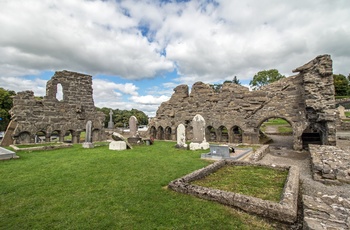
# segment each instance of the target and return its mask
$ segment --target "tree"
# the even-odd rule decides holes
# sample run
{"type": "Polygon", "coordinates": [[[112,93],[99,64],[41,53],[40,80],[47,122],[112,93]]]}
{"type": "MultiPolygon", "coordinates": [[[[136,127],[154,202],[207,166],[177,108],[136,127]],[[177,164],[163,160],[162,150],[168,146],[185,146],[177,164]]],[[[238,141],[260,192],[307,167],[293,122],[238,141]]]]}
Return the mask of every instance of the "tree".
{"type": "Polygon", "coordinates": [[[251,80],[249,84],[254,90],[258,90],[259,89],[263,86],[274,82],[279,80],[283,78],[285,78],[285,76],[280,74],[278,70],[274,69],[269,69],[271,70],[266,70],[260,71],[256,74],[254,75],[253,80],[251,80]]]}
{"type": "Polygon", "coordinates": [[[10,121],[11,117],[9,113],[9,110],[12,108],[13,104],[12,96],[16,94],[14,91],[6,90],[2,88],[0,88],[0,131],[5,131],[10,121]]]}
{"type": "MultiPolygon", "coordinates": [[[[116,127],[121,127],[128,126],[129,122],[129,118],[134,115],[137,119],[139,124],[143,125],[147,125],[148,123],[148,116],[143,112],[136,109],[128,110],[123,110],[115,109],[117,110],[112,110],[113,112],[112,119],[116,127]]],[[[109,114],[111,109],[109,108],[104,107],[102,108],[97,108],[97,110],[103,112],[105,115],[105,126],[106,128],[110,119],[110,115],[109,114]]]]}
{"type": "Polygon", "coordinates": [[[349,95],[350,91],[349,81],[344,75],[340,74],[334,74],[333,77],[334,81],[335,93],[336,96],[345,96],[349,95]]]}
{"type": "Polygon", "coordinates": [[[234,83],[240,85],[241,85],[241,83],[237,77],[238,76],[234,76],[233,81],[232,79],[232,83],[234,83]]]}

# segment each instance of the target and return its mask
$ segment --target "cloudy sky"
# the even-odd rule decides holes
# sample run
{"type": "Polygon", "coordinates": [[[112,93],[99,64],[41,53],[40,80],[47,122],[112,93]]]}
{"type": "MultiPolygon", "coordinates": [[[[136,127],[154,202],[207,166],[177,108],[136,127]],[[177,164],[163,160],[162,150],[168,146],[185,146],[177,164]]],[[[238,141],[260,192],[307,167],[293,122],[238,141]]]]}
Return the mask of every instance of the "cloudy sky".
{"type": "Polygon", "coordinates": [[[54,71],[67,70],[85,73],[93,76],[93,84],[95,105],[99,107],[126,109],[136,108],[153,117],[160,103],[169,99],[175,86],[182,84],[192,85],[196,80],[208,83],[221,83],[236,76],[243,84],[247,84],[258,71],[275,68],[288,77],[293,69],[302,65],[320,54],[328,54],[332,56],[334,73],[346,75],[350,74],[350,0],[295,0],[291,1],[269,0],[200,0],[184,1],[166,0],[162,1],[150,0],[139,1],[135,0],[0,0],[0,87],[14,91],[32,90],[38,96],[45,96],[46,81],[53,76],[54,71]]]}

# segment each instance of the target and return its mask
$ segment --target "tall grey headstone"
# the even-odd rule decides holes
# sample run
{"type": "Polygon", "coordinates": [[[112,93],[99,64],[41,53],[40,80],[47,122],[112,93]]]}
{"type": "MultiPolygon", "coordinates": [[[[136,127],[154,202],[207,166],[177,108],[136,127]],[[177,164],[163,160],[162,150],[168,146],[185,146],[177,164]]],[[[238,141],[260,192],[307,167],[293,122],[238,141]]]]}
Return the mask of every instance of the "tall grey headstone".
{"type": "Polygon", "coordinates": [[[108,123],[108,129],[113,129],[114,127],[114,123],[112,119],[113,112],[111,109],[109,115],[110,115],[110,119],[108,123]]]}
{"type": "Polygon", "coordinates": [[[209,147],[210,147],[208,142],[206,142],[205,135],[205,121],[203,117],[201,115],[197,114],[195,116],[192,121],[193,133],[193,139],[191,143],[190,144],[190,148],[191,150],[204,149],[209,149],[209,147]]]}
{"type": "Polygon", "coordinates": [[[86,124],[86,128],[85,141],[82,146],[84,148],[93,148],[94,146],[92,142],[92,122],[90,121],[89,120],[86,124]]]}
{"type": "Polygon", "coordinates": [[[135,116],[131,116],[129,119],[129,120],[130,136],[132,137],[136,137],[138,129],[138,121],[136,117],[135,116]]]}
{"type": "Polygon", "coordinates": [[[177,142],[176,147],[181,148],[187,148],[186,139],[186,130],[184,125],[183,124],[179,124],[177,128],[177,142]]]}

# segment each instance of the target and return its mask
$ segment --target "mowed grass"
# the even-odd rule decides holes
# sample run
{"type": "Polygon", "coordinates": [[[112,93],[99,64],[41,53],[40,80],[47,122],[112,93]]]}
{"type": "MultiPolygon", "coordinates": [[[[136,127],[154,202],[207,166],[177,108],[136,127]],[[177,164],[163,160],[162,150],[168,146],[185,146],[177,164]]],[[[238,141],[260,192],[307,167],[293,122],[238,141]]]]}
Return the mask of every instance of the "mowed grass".
{"type": "Polygon", "coordinates": [[[215,172],[199,180],[193,181],[192,184],[200,185],[200,186],[213,188],[242,194],[276,202],[280,201],[283,190],[288,174],[288,170],[278,170],[265,167],[257,166],[226,166],[221,168],[215,172]]]}
{"type": "Polygon", "coordinates": [[[74,145],[73,148],[47,151],[25,151],[17,153],[21,158],[17,160],[0,161],[0,229],[139,229],[273,229],[275,225],[265,220],[233,209],[219,204],[176,192],[166,189],[166,185],[171,181],[209,164],[209,162],[200,159],[200,154],[207,151],[188,151],[174,148],[175,143],[157,141],[151,146],[136,146],[133,150],[119,151],[110,151],[107,145],[90,149],[84,149],[79,145],[74,145]]]}

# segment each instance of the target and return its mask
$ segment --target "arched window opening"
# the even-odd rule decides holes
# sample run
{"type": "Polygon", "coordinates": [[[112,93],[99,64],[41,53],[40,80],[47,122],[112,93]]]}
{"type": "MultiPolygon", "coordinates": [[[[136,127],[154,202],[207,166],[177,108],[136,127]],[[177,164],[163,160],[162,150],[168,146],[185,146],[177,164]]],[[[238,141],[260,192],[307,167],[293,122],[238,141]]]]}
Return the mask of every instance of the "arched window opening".
{"type": "Polygon", "coordinates": [[[59,84],[61,83],[57,84],[56,99],[59,101],[63,101],[63,88],[61,84],[59,84]]]}

